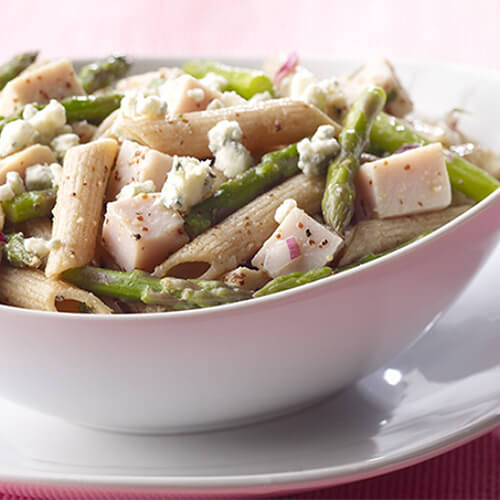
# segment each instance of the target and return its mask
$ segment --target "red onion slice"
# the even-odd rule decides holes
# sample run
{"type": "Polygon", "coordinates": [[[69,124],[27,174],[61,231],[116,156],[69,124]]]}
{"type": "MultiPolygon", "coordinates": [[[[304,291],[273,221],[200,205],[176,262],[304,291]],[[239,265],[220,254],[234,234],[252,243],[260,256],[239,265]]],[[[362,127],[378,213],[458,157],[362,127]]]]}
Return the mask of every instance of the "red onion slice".
{"type": "Polygon", "coordinates": [[[293,260],[297,258],[301,255],[301,251],[299,246],[295,237],[289,237],[286,239],[286,243],[288,247],[289,251],[290,259],[293,260]]]}
{"type": "Polygon", "coordinates": [[[413,144],[407,144],[397,149],[393,154],[399,154],[407,151],[410,150],[418,148],[422,146],[422,144],[415,143],[413,144]]]}
{"type": "Polygon", "coordinates": [[[5,236],[3,232],[0,231],[0,246],[7,243],[8,241],[7,237],[5,236]]]}
{"type": "Polygon", "coordinates": [[[298,54],[296,52],[292,52],[288,57],[284,64],[280,68],[276,73],[273,80],[275,84],[279,84],[282,79],[290,73],[294,71],[299,62],[298,54]]]}

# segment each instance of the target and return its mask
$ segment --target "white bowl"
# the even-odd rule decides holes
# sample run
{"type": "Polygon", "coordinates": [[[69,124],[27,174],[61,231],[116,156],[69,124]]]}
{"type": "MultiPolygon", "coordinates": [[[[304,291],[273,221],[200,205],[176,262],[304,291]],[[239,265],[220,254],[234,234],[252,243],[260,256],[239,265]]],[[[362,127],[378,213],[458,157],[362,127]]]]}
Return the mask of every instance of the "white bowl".
{"type": "MultiPolygon", "coordinates": [[[[48,313],[0,306],[1,333],[0,395],[15,402],[78,423],[108,429],[139,432],[181,432],[233,425],[280,414],[322,399],[376,369],[416,339],[461,292],[497,244],[500,232],[500,190],[428,237],[358,269],[273,296],[211,309],[161,314],[100,316],[48,313]]],[[[454,107],[463,107],[475,113],[466,117],[465,129],[487,145],[500,149],[498,134],[500,127],[500,73],[440,64],[406,63],[397,66],[420,111],[437,116],[454,107]]],[[[308,66],[325,77],[356,66],[358,61],[310,61],[308,66]]],[[[144,60],[135,66],[138,71],[180,62],[173,60],[144,60]]]]}

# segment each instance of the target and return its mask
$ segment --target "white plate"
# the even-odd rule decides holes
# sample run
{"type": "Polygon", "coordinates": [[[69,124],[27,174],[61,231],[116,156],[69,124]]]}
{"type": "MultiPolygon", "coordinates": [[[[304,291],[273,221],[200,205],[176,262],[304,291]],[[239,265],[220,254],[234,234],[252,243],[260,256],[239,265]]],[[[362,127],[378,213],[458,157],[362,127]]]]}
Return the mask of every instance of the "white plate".
{"type": "Polygon", "coordinates": [[[68,498],[70,492],[92,493],[102,499],[103,489],[128,498],[153,498],[157,493],[232,495],[243,493],[277,493],[336,484],[365,478],[407,466],[445,451],[485,432],[500,424],[500,309],[496,290],[500,277],[500,246],[495,253],[459,300],[422,339],[384,368],[327,402],[297,414],[265,423],[227,431],[171,436],[142,436],[102,432],[79,427],[4,402],[0,403],[0,483],[9,483],[12,491],[36,494],[41,498],[52,487],[66,488],[60,498],[68,498]]]}

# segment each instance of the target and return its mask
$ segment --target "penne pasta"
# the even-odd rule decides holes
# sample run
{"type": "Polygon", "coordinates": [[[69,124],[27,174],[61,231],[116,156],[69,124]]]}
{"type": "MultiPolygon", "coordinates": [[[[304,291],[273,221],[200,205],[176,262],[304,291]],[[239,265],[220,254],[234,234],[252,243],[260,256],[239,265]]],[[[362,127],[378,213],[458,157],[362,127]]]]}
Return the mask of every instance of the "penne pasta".
{"type": "Polygon", "coordinates": [[[45,276],[43,272],[37,270],[16,268],[6,265],[0,265],[0,302],[23,308],[57,312],[83,312],[88,311],[99,314],[109,314],[113,311],[99,299],[91,293],[59,280],[53,280],[45,276]]]}
{"type": "Polygon", "coordinates": [[[12,232],[21,232],[26,238],[31,237],[41,238],[46,240],[50,240],[52,235],[52,224],[51,220],[47,217],[41,217],[39,218],[27,220],[23,222],[14,224],[12,227],[12,232]]]}
{"type": "Polygon", "coordinates": [[[319,211],[324,188],[324,179],[319,177],[310,177],[300,174],[290,179],[268,192],[260,196],[230,216],[221,223],[208,230],[173,254],[164,262],[155,269],[153,275],[157,277],[172,276],[184,278],[191,278],[212,279],[220,276],[250,259],[277,227],[274,217],[276,210],[285,199],[293,198],[302,209],[309,213],[315,213],[319,211]]]}
{"type": "Polygon", "coordinates": [[[39,144],[35,144],[24,149],[16,153],[10,155],[0,160],[0,184],[5,183],[7,174],[9,172],[18,172],[22,177],[28,167],[38,164],[50,164],[56,161],[56,156],[48,146],[39,144]]]}
{"type": "Polygon", "coordinates": [[[338,265],[342,267],[356,262],[366,255],[371,253],[376,254],[397,247],[422,234],[436,229],[450,221],[469,209],[471,205],[452,206],[440,211],[425,214],[399,217],[391,219],[374,219],[362,221],[356,224],[346,237],[346,243],[344,253],[338,265]]]}
{"type": "Polygon", "coordinates": [[[320,125],[333,125],[337,134],[340,130],[340,126],[317,108],[303,102],[286,99],[274,99],[257,104],[236,106],[227,108],[188,113],[179,116],[162,119],[130,119],[119,115],[111,130],[126,138],[131,138],[142,144],[171,155],[187,155],[205,159],[213,154],[209,149],[208,132],[221,120],[237,121],[243,133],[243,145],[252,152],[260,153],[269,151],[280,145],[290,144],[314,133],[320,125]]]}
{"type": "Polygon", "coordinates": [[[66,154],[64,162],[62,183],[59,187],[54,214],[53,238],[61,243],[50,252],[46,269],[47,276],[55,277],[66,270],[88,264],[94,256],[96,245],[96,241],[101,221],[105,192],[110,172],[117,154],[117,143],[110,139],[103,139],[73,148],[66,154]]]}

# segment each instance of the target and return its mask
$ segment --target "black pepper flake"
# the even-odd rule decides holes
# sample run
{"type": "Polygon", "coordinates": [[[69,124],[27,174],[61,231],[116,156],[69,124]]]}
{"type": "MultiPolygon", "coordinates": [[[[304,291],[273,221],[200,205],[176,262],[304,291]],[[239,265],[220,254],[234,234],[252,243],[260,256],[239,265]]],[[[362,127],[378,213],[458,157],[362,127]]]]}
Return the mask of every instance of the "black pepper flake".
{"type": "Polygon", "coordinates": [[[133,236],[136,240],[140,240],[142,236],[139,234],[134,234],[133,236]]]}
{"type": "Polygon", "coordinates": [[[306,229],[305,233],[307,237],[310,237],[312,233],[311,233],[310,229],[306,228],[306,229]]]}

